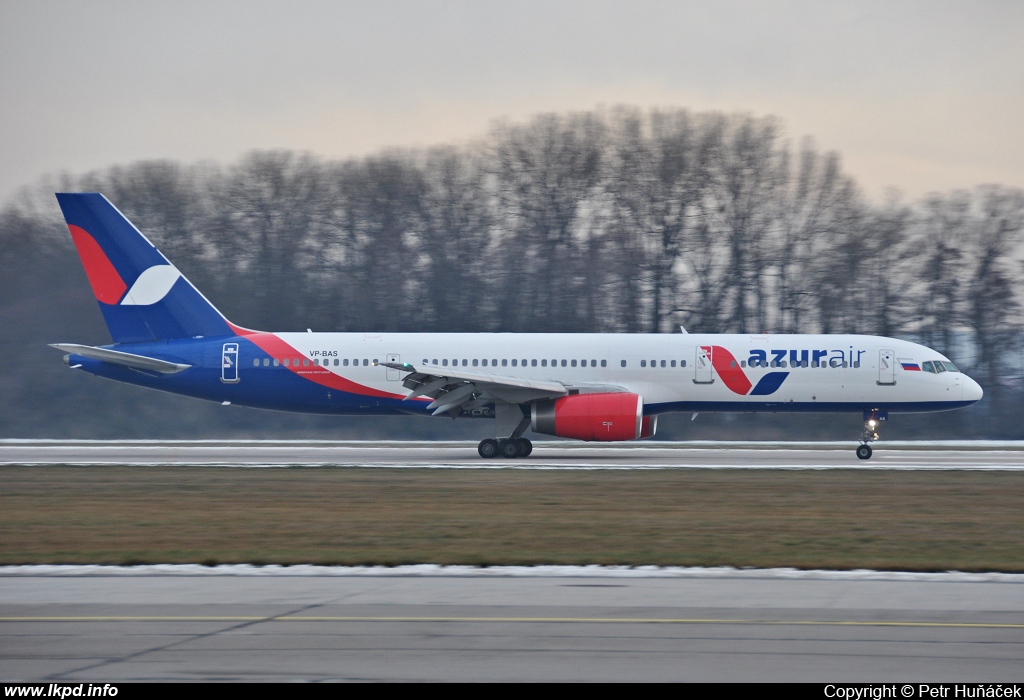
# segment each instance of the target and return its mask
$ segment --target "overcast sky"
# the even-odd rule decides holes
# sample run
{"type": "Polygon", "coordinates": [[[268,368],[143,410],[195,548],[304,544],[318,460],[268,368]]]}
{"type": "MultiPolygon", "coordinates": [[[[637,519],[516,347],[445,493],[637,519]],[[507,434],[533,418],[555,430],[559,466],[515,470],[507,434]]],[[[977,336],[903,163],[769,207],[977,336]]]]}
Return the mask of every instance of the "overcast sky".
{"type": "Polygon", "coordinates": [[[1024,2],[856,1],[661,2],[580,0],[509,1],[225,2],[70,2],[0,0],[0,202],[47,173],[78,172],[143,159],[231,161],[250,149],[294,148],[333,158],[367,154],[384,147],[466,142],[485,134],[493,120],[621,104],[748,112],[782,117],[789,138],[814,137],[820,148],[840,151],[846,168],[875,200],[891,185],[910,196],[991,182],[1024,187],[1024,2]]]}

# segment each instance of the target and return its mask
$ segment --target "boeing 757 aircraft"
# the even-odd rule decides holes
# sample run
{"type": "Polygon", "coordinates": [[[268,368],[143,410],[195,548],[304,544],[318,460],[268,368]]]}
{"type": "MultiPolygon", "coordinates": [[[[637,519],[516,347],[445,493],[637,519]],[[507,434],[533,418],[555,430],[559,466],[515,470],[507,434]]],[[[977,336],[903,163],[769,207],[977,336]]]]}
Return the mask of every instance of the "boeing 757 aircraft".
{"type": "Polygon", "coordinates": [[[533,449],[525,431],[587,441],[626,441],[654,436],[659,415],[671,412],[838,412],[863,414],[864,426],[856,455],[870,459],[879,424],[891,413],[943,411],[967,406],[983,398],[982,388],[936,351],[910,342],[866,335],[572,334],[307,333],[255,331],[232,324],[100,193],[61,193],[56,195],[114,344],[100,347],[57,343],[70,367],[114,380],[223,403],[277,410],[344,415],[415,415],[493,418],[493,435],[478,444],[480,457],[526,457],[533,449]]]}

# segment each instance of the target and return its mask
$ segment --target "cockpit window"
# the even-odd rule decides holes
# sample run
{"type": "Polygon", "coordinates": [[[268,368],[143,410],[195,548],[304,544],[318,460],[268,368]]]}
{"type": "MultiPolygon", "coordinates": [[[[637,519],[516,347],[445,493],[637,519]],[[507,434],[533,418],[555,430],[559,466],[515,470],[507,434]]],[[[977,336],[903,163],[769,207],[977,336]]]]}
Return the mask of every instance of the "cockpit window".
{"type": "MultiPolygon", "coordinates": [[[[947,361],[941,362],[944,366],[946,371],[955,372],[959,372],[958,368],[952,363],[947,361]]],[[[938,362],[935,363],[938,364],[938,362]]]]}
{"type": "Polygon", "coordinates": [[[933,365],[936,373],[941,373],[947,371],[942,361],[934,361],[933,365]]]}
{"type": "Polygon", "coordinates": [[[922,363],[922,371],[927,372],[933,373],[935,372],[932,361],[927,361],[922,363]]]}

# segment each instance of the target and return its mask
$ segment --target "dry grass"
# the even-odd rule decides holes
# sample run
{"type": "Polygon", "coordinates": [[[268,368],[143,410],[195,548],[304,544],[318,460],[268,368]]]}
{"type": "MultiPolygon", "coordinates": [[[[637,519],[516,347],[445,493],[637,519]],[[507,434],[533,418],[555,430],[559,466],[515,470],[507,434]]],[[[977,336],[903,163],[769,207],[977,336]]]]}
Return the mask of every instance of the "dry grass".
{"type": "Polygon", "coordinates": [[[212,562],[363,564],[443,563],[486,564],[631,564],[774,567],[1024,571],[1024,472],[751,471],[668,470],[662,471],[478,471],[308,468],[262,469],[192,467],[38,467],[0,467],[0,563],[141,563],[212,562]]]}

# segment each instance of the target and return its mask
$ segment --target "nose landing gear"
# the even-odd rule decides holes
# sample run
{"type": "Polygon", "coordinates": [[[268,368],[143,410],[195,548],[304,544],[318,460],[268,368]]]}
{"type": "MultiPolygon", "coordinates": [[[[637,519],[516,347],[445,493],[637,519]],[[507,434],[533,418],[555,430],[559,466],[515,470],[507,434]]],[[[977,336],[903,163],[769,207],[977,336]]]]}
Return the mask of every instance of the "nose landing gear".
{"type": "Polygon", "coordinates": [[[880,422],[887,420],[887,412],[878,410],[864,411],[864,424],[860,442],[862,443],[856,448],[856,454],[859,459],[866,460],[871,458],[873,452],[872,449],[868,443],[879,439],[878,427],[880,422]]]}

